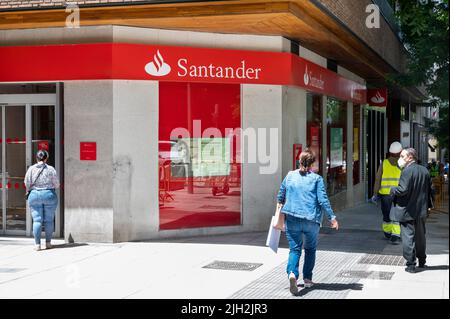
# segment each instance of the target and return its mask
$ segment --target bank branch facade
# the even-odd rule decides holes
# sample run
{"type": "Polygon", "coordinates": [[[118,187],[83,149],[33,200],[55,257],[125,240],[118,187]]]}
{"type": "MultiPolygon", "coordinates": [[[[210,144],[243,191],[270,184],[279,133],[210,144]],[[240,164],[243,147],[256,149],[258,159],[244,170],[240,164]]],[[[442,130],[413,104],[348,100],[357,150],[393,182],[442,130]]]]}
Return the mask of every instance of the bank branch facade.
{"type": "Polygon", "coordinates": [[[31,235],[31,217],[24,199],[23,177],[37,149],[47,149],[50,154],[50,164],[56,167],[62,182],[56,219],[56,235],[70,241],[113,242],[266,230],[275,208],[277,191],[284,176],[298,165],[296,158],[304,147],[311,147],[318,157],[313,169],[325,178],[329,195],[336,210],[353,206],[365,199],[364,146],[364,106],[366,102],[366,85],[363,79],[342,68],[335,72],[327,68],[326,59],[302,46],[292,51],[292,41],[280,36],[235,35],[114,26],[91,26],[68,31],[58,28],[33,30],[35,39],[31,41],[29,31],[17,29],[17,42],[0,47],[0,54],[1,216],[0,231],[4,234],[31,235]]]}

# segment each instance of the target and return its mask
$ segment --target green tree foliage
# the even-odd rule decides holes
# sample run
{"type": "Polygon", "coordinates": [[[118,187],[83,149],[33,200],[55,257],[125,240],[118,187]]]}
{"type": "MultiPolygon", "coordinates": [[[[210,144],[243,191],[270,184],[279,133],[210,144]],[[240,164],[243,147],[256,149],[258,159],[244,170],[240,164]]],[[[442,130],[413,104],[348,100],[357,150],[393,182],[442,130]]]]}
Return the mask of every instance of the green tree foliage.
{"type": "Polygon", "coordinates": [[[406,87],[424,85],[430,97],[430,103],[439,109],[440,120],[430,123],[431,133],[436,136],[440,145],[448,148],[448,112],[449,90],[449,15],[448,0],[396,0],[397,10],[396,15],[400,25],[402,37],[409,54],[407,73],[402,75],[392,76],[391,80],[396,84],[406,87]]]}

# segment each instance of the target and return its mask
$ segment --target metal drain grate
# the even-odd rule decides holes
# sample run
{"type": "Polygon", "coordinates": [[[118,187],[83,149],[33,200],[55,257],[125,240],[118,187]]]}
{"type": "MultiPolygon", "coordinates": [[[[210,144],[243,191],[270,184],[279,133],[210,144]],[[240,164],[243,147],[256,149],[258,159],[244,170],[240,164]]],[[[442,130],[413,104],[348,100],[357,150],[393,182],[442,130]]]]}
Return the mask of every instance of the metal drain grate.
{"type": "Polygon", "coordinates": [[[357,262],[360,264],[385,265],[396,266],[404,266],[405,262],[405,259],[401,256],[379,255],[367,255],[363,257],[357,262]]]}
{"type": "Polygon", "coordinates": [[[241,262],[219,261],[215,261],[201,268],[217,269],[226,270],[237,270],[248,271],[252,271],[261,266],[263,264],[261,263],[253,263],[241,262]]]}
{"type": "Polygon", "coordinates": [[[336,275],[338,276],[336,277],[345,278],[353,278],[370,279],[387,280],[391,280],[393,275],[394,275],[394,272],[371,271],[370,271],[342,271],[336,275]]]}
{"type": "Polygon", "coordinates": [[[12,273],[19,272],[25,270],[25,268],[0,268],[0,273],[12,273]]]}

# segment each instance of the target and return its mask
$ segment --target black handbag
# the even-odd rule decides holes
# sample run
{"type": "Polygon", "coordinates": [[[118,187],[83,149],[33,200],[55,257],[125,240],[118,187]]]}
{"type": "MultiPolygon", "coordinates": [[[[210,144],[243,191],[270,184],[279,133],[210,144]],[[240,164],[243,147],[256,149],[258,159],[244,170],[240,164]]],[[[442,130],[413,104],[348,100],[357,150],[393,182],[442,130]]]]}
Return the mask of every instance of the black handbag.
{"type": "Polygon", "coordinates": [[[45,164],[40,171],[34,182],[32,182],[29,188],[31,189],[26,191],[28,192],[25,193],[25,198],[27,201],[30,195],[32,186],[34,185],[40,176],[45,167],[45,164]]]}

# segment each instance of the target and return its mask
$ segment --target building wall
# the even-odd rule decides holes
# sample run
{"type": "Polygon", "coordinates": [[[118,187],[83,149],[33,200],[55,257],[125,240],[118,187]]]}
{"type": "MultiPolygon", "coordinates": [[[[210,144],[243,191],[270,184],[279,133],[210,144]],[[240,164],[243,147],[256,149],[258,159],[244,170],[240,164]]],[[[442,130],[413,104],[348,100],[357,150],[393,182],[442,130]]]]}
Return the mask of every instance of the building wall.
{"type": "Polygon", "coordinates": [[[286,174],[293,169],[293,144],[301,144],[304,149],[306,146],[306,138],[307,130],[306,126],[307,120],[307,104],[306,91],[295,87],[283,87],[283,107],[282,143],[282,173],[283,179],[286,174]]]}
{"type": "MultiPolygon", "coordinates": [[[[275,129],[278,133],[277,140],[276,156],[278,163],[276,171],[270,174],[262,174],[261,168],[268,165],[256,163],[243,163],[242,183],[243,219],[244,229],[253,230],[266,230],[271,218],[275,211],[277,193],[282,180],[282,171],[281,167],[282,159],[282,131],[283,119],[282,110],[286,107],[283,103],[283,88],[280,86],[262,85],[242,85],[242,128],[270,129],[275,129]]],[[[269,143],[267,138],[266,143],[266,150],[269,149],[269,143]]],[[[243,148],[244,154],[246,153],[245,147],[243,148]]]]}
{"type": "Polygon", "coordinates": [[[65,132],[64,141],[65,204],[65,236],[66,240],[85,241],[100,241],[113,242],[113,236],[113,112],[113,81],[75,81],[64,83],[64,128],[65,132]],[[81,141],[97,141],[97,161],[80,161],[80,145],[81,141]]]}
{"type": "Polygon", "coordinates": [[[346,148],[347,146],[346,152],[347,174],[347,187],[346,202],[346,206],[349,207],[353,206],[354,202],[353,181],[353,102],[347,102],[347,137],[346,148]]]}
{"type": "Polygon", "coordinates": [[[327,68],[327,59],[312,51],[302,46],[299,46],[299,56],[312,62],[325,68],[327,68]]]}
{"type": "Polygon", "coordinates": [[[157,157],[158,151],[158,82],[152,81],[113,81],[113,137],[112,171],[114,219],[113,224],[114,241],[127,241],[145,238],[151,232],[157,232],[159,225],[158,210],[158,161],[157,157]]]}
{"type": "Polygon", "coordinates": [[[281,52],[288,52],[290,49],[290,41],[280,36],[268,36],[225,34],[201,32],[168,30],[106,25],[104,26],[85,26],[78,28],[63,28],[59,27],[51,28],[5,30],[0,30],[0,42],[2,46],[26,45],[94,43],[111,42],[128,43],[149,44],[172,45],[233,49],[258,50],[281,52]]]}
{"type": "Polygon", "coordinates": [[[411,143],[411,125],[409,121],[402,121],[400,122],[401,128],[401,143],[404,148],[409,147],[410,147],[411,143]]]}
{"type": "MultiPolygon", "coordinates": [[[[265,231],[274,212],[277,193],[282,179],[292,167],[292,145],[299,142],[306,147],[306,91],[298,88],[273,85],[241,85],[242,128],[262,129],[266,131],[266,149],[276,155],[275,168],[268,173],[268,163],[242,163],[242,225],[237,226],[171,230],[159,231],[158,180],[157,158],[158,146],[158,82],[115,80],[116,81],[68,81],[64,83],[65,211],[65,236],[67,240],[101,242],[109,242],[228,233],[247,231],[265,231]],[[79,161],[79,146],[82,141],[97,141],[97,162],[79,161]],[[277,148],[270,150],[269,138],[275,139],[277,148]]],[[[68,29],[58,28],[27,30],[14,30],[2,34],[4,42],[11,45],[26,44],[109,42],[122,42],[163,44],[256,50],[289,51],[291,42],[281,37],[274,37],[214,34],[109,26],[68,29]]],[[[352,193],[344,192],[332,198],[333,208],[337,210],[350,206],[359,199],[352,193]]],[[[301,47],[300,55],[326,67],[326,59],[301,47]]]]}
{"type": "Polygon", "coordinates": [[[328,11],[336,17],[354,33],[367,44],[370,48],[376,52],[394,68],[399,71],[405,70],[405,59],[406,53],[401,43],[384,18],[380,14],[380,28],[367,28],[366,23],[366,18],[370,15],[366,11],[367,6],[374,3],[370,0],[318,0],[328,11]]]}
{"type": "Polygon", "coordinates": [[[362,85],[366,85],[366,81],[362,78],[348,70],[338,65],[338,74],[346,78],[358,83],[362,85]]]}

